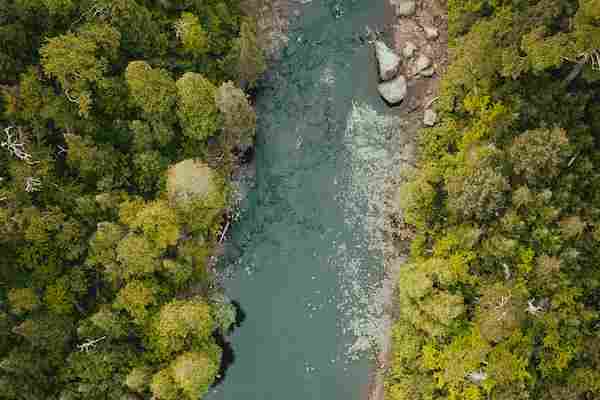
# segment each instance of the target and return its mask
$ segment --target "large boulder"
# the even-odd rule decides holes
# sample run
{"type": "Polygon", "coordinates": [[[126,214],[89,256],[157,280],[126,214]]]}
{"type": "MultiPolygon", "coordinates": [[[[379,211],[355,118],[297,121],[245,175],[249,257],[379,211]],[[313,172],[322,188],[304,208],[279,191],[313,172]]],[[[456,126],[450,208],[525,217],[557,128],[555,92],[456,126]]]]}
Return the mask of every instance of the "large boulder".
{"type": "Polygon", "coordinates": [[[407,93],[407,83],[406,79],[403,75],[399,75],[398,77],[393,80],[381,83],[378,87],[378,90],[380,94],[388,103],[392,105],[400,103],[403,100],[407,93]]]}
{"type": "Polygon", "coordinates": [[[380,77],[382,81],[387,81],[393,79],[397,75],[399,66],[401,61],[400,57],[391,50],[384,42],[380,41],[375,42],[376,57],[378,61],[380,77]]]}

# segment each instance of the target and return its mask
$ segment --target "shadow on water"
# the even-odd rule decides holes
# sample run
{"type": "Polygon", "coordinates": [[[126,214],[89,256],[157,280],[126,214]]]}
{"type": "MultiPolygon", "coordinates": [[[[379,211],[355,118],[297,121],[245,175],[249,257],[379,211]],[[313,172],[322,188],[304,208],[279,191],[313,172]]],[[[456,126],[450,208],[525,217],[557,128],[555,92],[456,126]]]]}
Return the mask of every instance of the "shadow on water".
{"type": "Polygon", "coordinates": [[[246,318],[246,314],[242,308],[240,303],[236,300],[232,300],[231,303],[234,307],[236,311],[236,317],[234,325],[237,329],[241,326],[243,322],[246,318]]]}
{"type": "Polygon", "coordinates": [[[219,385],[226,379],[227,371],[234,362],[235,360],[235,355],[233,349],[231,345],[221,333],[217,333],[213,335],[218,346],[222,349],[222,355],[218,373],[217,378],[212,386],[214,387],[219,385]]]}
{"type": "MultiPolygon", "coordinates": [[[[230,342],[227,339],[219,330],[213,334],[213,336],[217,344],[222,350],[222,355],[217,378],[212,386],[215,387],[221,384],[225,380],[228,370],[235,361],[235,354],[230,342]]],[[[231,303],[235,309],[236,313],[235,321],[231,328],[226,332],[228,337],[236,327],[238,329],[246,318],[246,314],[238,301],[232,300],[231,303]]]]}

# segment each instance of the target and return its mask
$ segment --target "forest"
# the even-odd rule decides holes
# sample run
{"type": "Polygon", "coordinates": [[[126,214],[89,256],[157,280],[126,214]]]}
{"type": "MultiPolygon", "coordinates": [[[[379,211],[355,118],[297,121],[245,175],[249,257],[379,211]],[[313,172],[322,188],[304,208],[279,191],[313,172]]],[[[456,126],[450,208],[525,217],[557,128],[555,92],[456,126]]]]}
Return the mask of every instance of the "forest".
{"type": "Polygon", "coordinates": [[[420,131],[418,166],[400,191],[404,216],[397,223],[397,237],[411,237],[410,258],[398,282],[398,318],[393,330],[393,355],[387,376],[386,390],[388,400],[448,399],[453,400],[526,400],[588,400],[600,398],[600,173],[600,11],[599,0],[448,0],[451,59],[436,106],[441,118],[438,126],[420,131]]]}
{"type": "Polygon", "coordinates": [[[222,349],[219,344],[236,319],[236,308],[211,283],[210,261],[220,240],[232,201],[230,177],[252,145],[257,120],[249,97],[266,65],[257,35],[256,3],[230,0],[2,0],[0,4],[0,384],[0,400],[199,399],[220,376],[222,349]]]}

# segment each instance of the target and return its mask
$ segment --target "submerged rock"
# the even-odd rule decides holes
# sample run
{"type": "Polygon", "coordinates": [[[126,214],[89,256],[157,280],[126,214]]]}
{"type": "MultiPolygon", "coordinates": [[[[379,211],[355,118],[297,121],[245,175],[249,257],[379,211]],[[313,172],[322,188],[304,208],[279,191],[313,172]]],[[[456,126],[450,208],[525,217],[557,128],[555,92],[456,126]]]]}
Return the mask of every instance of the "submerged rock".
{"type": "Polygon", "coordinates": [[[406,79],[403,75],[399,75],[398,77],[393,80],[379,84],[378,89],[380,94],[388,103],[393,105],[401,102],[405,97],[407,93],[407,84],[406,79]]]}
{"type": "Polygon", "coordinates": [[[399,65],[401,60],[399,56],[392,51],[384,42],[380,41],[375,42],[376,55],[378,62],[379,68],[379,72],[381,80],[386,81],[390,80],[394,78],[398,72],[399,65]]]}
{"type": "Polygon", "coordinates": [[[437,121],[437,114],[434,110],[430,109],[426,109],[424,113],[424,117],[423,121],[425,126],[431,127],[434,126],[437,121]]]}

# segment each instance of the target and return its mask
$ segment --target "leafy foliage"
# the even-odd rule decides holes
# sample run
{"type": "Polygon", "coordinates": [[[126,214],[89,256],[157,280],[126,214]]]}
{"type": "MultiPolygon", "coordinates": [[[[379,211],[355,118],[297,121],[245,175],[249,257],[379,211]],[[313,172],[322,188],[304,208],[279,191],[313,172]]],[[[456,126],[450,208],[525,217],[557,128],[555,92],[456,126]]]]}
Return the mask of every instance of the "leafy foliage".
{"type": "MultiPolygon", "coordinates": [[[[231,306],[221,301],[206,263],[215,250],[230,197],[228,185],[233,162],[239,162],[237,148],[251,144],[255,126],[254,114],[243,91],[229,84],[219,98],[216,88],[251,75],[229,66],[232,54],[236,60],[262,60],[262,51],[257,47],[238,0],[180,1],[102,0],[2,1],[0,16],[0,135],[23,151],[17,155],[3,146],[0,152],[0,397],[9,400],[59,399],[64,400],[146,398],[199,398],[214,381],[222,354],[214,337],[226,331],[233,317],[231,306]]],[[[252,72],[255,81],[263,66],[252,72]]]]}
{"type": "Polygon", "coordinates": [[[419,168],[400,192],[404,218],[417,232],[411,248],[411,263],[404,269],[398,284],[399,318],[394,328],[393,358],[387,380],[388,399],[588,399],[600,396],[596,371],[599,367],[597,326],[600,316],[598,298],[600,280],[598,236],[599,196],[597,142],[600,132],[594,116],[600,91],[600,73],[592,55],[600,49],[599,3],[595,0],[536,0],[499,2],[452,0],[448,1],[452,61],[442,82],[438,110],[443,117],[436,127],[421,131],[419,168]]]}

